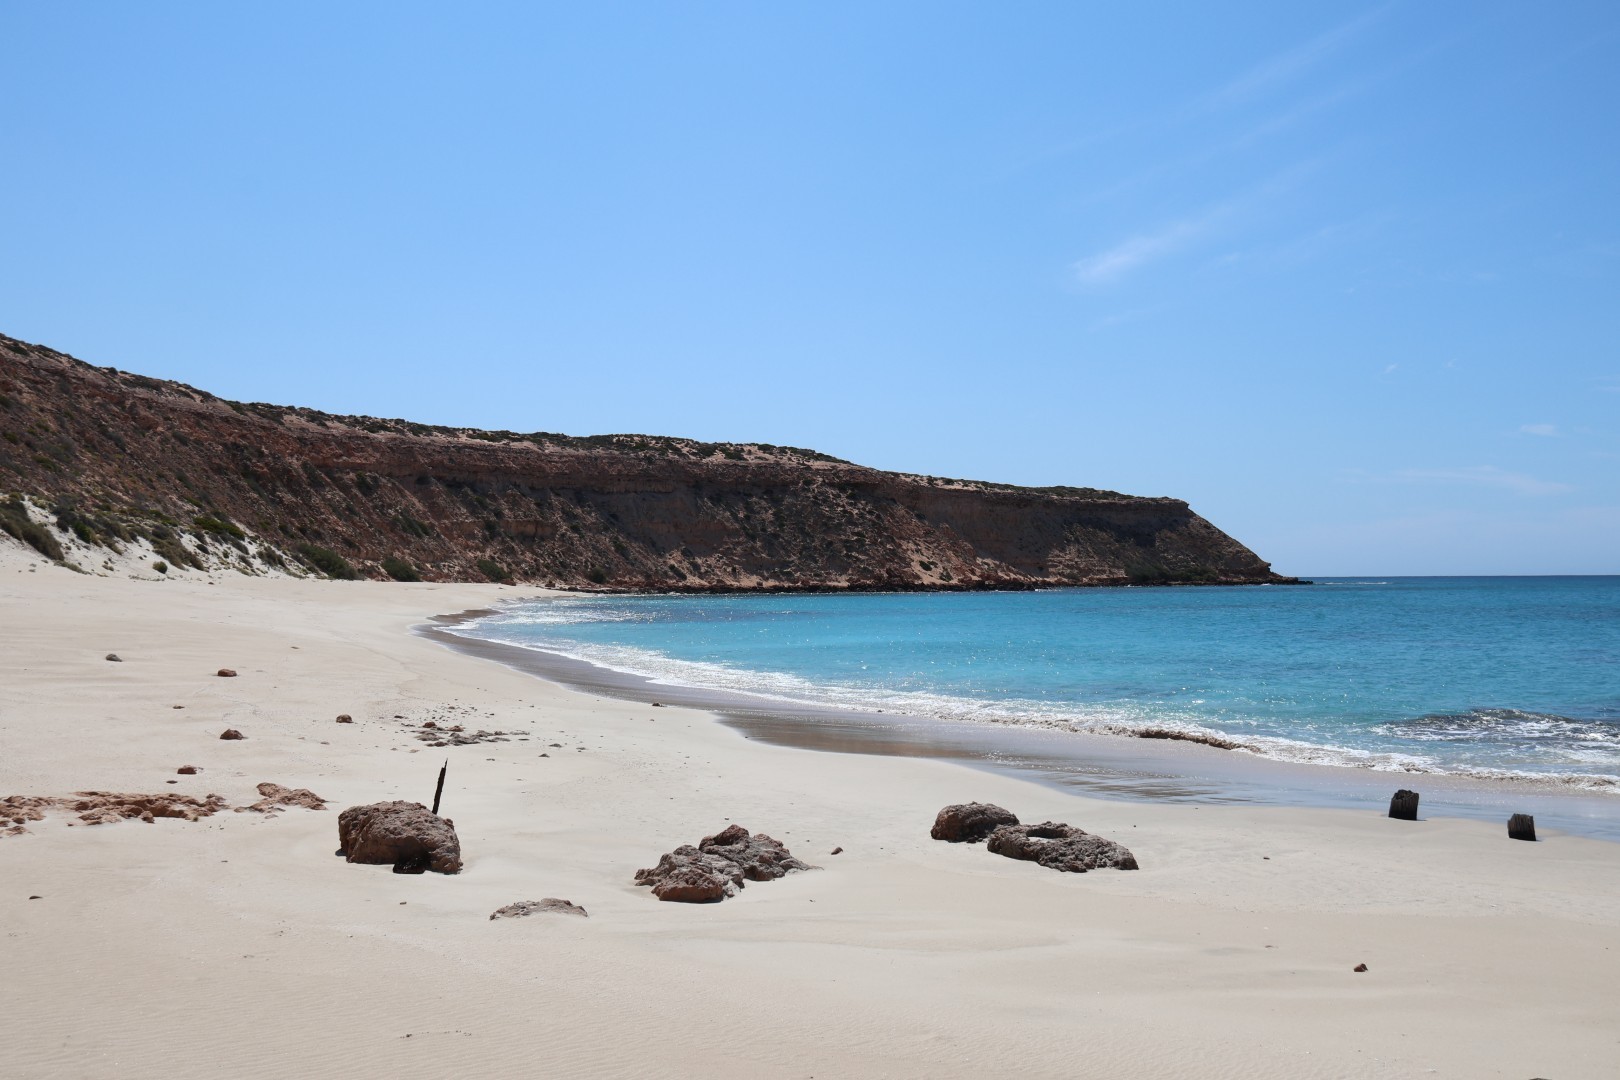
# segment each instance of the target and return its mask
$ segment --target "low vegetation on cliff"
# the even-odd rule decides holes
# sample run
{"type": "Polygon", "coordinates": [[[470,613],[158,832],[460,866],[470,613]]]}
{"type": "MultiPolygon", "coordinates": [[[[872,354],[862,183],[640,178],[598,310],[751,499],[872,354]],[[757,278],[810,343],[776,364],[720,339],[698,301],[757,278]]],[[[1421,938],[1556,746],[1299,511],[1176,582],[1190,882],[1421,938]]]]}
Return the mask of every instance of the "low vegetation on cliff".
{"type": "Polygon", "coordinates": [[[220,567],[345,578],[521,581],[562,587],[620,590],[1019,588],[1062,585],[1263,583],[1281,581],[1259,557],[1174,499],[1134,497],[1090,488],[1037,488],[881,472],[800,448],[636,435],[572,436],[481,431],[227,401],[185,385],[92,366],[53,350],[0,337],[0,530],[60,561],[59,536],[84,549],[133,554],[177,568],[220,567]]]}

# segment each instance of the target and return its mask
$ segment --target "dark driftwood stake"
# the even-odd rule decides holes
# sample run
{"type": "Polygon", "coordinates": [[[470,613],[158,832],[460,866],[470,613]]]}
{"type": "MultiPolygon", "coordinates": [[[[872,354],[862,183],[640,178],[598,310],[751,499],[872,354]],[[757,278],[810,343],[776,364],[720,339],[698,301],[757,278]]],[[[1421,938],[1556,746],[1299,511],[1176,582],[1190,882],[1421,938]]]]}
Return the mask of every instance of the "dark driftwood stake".
{"type": "Polygon", "coordinates": [[[1536,841],[1536,836],[1533,816],[1516,812],[1510,818],[1507,826],[1509,839],[1536,841]]]}
{"type": "Polygon", "coordinates": [[[1387,815],[1391,818],[1416,821],[1417,817],[1418,805],[1420,796],[1417,792],[1405,789],[1400,789],[1392,797],[1387,815]]]}
{"type": "Polygon", "coordinates": [[[441,768],[438,779],[431,813],[438,814],[445,778],[448,763],[447,759],[441,768]]]}

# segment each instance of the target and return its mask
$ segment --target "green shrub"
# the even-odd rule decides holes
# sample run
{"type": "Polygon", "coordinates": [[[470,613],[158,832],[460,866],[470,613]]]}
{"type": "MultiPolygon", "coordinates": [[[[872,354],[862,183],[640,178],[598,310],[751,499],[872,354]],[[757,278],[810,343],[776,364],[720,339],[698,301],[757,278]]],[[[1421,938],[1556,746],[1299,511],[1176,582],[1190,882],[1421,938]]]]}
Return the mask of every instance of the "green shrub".
{"type": "Polygon", "coordinates": [[[591,568],[585,575],[588,580],[595,584],[605,584],[607,579],[607,574],[602,568],[591,568]]]}
{"type": "Polygon", "coordinates": [[[46,557],[59,562],[63,559],[62,549],[49,529],[31,519],[26,506],[21,499],[14,497],[0,505],[0,530],[27,544],[46,557]]]}
{"type": "Polygon", "coordinates": [[[347,580],[357,580],[359,575],[348,561],[330,549],[306,543],[298,545],[297,552],[310,567],[332,578],[347,580]]]}
{"type": "Polygon", "coordinates": [[[477,564],[480,571],[493,582],[500,582],[507,580],[510,576],[500,564],[490,559],[478,559],[477,564]]]}
{"type": "Polygon", "coordinates": [[[168,563],[160,559],[152,562],[152,569],[160,574],[167,574],[169,567],[168,563]]]}
{"type": "Polygon", "coordinates": [[[385,573],[395,580],[402,582],[421,582],[421,576],[409,562],[395,557],[385,557],[380,564],[385,573]]]}
{"type": "Polygon", "coordinates": [[[434,535],[434,531],[431,527],[408,514],[401,512],[396,519],[396,523],[402,531],[420,538],[424,538],[434,535]]]}
{"type": "Polygon", "coordinates": [[[193,523],[197,528],[238,541],[245,539],[246,535],[245,531],[222,515],[215,516],[206,514],[195,517],[193,523]]]}

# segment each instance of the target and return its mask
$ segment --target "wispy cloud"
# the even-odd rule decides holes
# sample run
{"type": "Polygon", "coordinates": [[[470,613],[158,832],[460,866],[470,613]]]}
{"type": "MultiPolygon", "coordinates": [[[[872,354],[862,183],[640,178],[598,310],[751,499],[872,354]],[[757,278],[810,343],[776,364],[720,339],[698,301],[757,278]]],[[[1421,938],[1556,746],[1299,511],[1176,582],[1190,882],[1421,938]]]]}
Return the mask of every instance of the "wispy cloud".
{"type": "Polygon", "coordinates": [[[1136,235],[1106,250],[1079,260],[1073,264],[1075,279],[1084,285],[1099,285],[1109,283],[1146,264],[1181,250],[1206,233],[1227,211],[1218,207],[1195,218],[1176,222],[1155,232],[1136,235]]]}
{"type": "Polygon", "coordinates": [[[1199,111],[1223,110],[1244,104],[1302,76],[1383,17],[1391,5],[1385,5],[1367,12],[1307,41],[1272,56],[1208,95],[1199,104],[1199,111]]]}
{"type": "Polygon", "coordinates": [[[1148,264],[1181,251],[1221,229],[1229,220],[1245,216],[1252,210],[1289,192],[1306,175],[1318,168],[1321,159],[1313,159],[1296,164],[1241,195],[1213,205],[1196,214],[1150,230],[1142,231],[1108,248],[1075,261],[1071,266],[1075,281],[1083,286],[1099,286],[1109,284],[1148,264]]]}
{"type": "Polygon", "coordinates": [[[1346,470],[1340,475],[1344,481],[1354,483],[1438,484],[1490,488],[1510,491],[1523,496],[1541,496],[1567,493],[1575,490],[1571,484],[1543,480],[1525,473],[1503,469],[1496,466],[1473,466],[1456,468],[1402,469],[1379,473],[1356,469],[1346,470]]]}
{"type": "Polygon", "coordinates": [[[1548,423],[1524,424],[1518,429],[1520,434],[1541,437],[1558,437],[1561,433],[1556,425],[1548,423]]]}

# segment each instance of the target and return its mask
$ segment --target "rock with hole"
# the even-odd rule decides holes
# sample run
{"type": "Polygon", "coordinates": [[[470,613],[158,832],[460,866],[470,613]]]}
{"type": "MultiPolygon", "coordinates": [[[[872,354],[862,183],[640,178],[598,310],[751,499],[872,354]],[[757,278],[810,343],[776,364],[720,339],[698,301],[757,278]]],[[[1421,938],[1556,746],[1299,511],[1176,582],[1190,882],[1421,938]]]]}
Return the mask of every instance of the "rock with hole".
{"type": "Polygon", "coordinates": [[[1134,855],[1122,845],[1066,824],[1047,821],[1037,825],[1012,825],[999,827],[990,835],[987,845],[989,851],[1009,858],[1033,862],[1062,872],[1081,873],[1100,868],[1134,870],[1139,868],[1134,855]]]}

